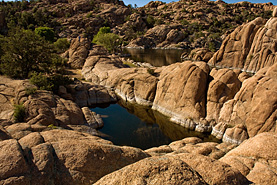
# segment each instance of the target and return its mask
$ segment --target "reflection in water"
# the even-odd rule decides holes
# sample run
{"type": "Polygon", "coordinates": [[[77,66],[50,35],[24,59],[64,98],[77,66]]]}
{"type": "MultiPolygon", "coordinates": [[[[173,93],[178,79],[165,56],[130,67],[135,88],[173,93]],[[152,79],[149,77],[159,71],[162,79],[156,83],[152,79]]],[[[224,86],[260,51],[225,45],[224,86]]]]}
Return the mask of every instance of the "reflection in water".
{"type": "Polygon", "coordinates": [[[168,144],[173,141],[182,139],[186,137],[191,137],[195,136],[205,140],[203,141],[218,141],[214,137],[208,134],[204,134],[189,130],[170,122],[168,118],[158,112],[154,111],[148,107],[127,103],[121,100],[118,104],[113,104],[106,108],[93,108],[92,111],[102,115],[108,115],[108,117],[103,117],[104,127],[99,131],[109,136],[104,138],[111,140],[114,144],[119,145],[134,146],[142,149],[146,149],[157,146],[168,144]]]}
{"type": "Polygon", "coordinates": [[[157,67],[166,66],[177,62],[181,62],[181,54],[186,50],[172,49],[142,49],[128,48],[124,48],[123,53],[126,54],[130,54],[131,56],[130,58],[136,62],[144,62],[152,64],[152,65],[157,67]]]}

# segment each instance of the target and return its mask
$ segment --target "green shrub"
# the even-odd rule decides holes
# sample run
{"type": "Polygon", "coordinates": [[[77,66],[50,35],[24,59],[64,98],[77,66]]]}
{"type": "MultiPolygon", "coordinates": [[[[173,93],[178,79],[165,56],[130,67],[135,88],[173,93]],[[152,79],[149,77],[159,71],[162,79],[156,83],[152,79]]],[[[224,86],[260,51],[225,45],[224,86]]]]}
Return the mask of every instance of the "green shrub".
{"type": "Polygon", "coordinates": [[[101,45],[107,49],[107,50],[111,52],[112,51],[113,53],[116,49],[121,43],[121,38],[117,35],[113,33],[111,33],[111,31],[110,27],[104,27],[100,28],[96,36],[94,37],[92,42],[96,44],[101,45]]]}
{"type": "Polygon", "coordinates": [[[38,88],[25,88],[25,91],[26,95],[31,95],[36,93],[37,89],[38,88]]]}
{"type": "Polygon", "coordinates": [[[57,126],[56,126],[52,124],[48,125],[48,128],[55,129],[57,129],[57,126]]]}
{"type": "Polygon", "coordinates": [[[54,45],[59,53],[65,52],[68,48],[69,50],[70,45],[69,41],[65,38],[59,38],[55,43],[54,41],[54,45]]]}
{"type": "Polygon", "coordinates": [[[35,29],[35,33],[39,35],[45,39],[46,40],[52,42],[54,41],[55,33],[54,35],[54,30],[52,28],[46,27],[39,27],[35,29]]]}
{"type": "Polygon", "coordinates": [[[38,87],[39,89],[44,90],[52,91],[54,85],[51,82],[48,77],[42,74],[43,73],[39,73],[33,72],[35,73],[32,73],[30,80],[30,82],[38,87]]]}
{"type": "Polygon", "coordinates": [[[147,71],[149,74],[154,75],[155,73],[154,69],[148,68],[147,71]]]}
{"type": "Polygon", "coordinates": [[[68,77],[60,74],[56,74],[51,76],[46,76],[41,73],[33,73],[31,79],[30,77],[30,82],[38,87],[39,89],[44,90],[52,91],[55,93],[57,93],[59,88],[59,86],[63,85],[64,86],[73,83],[73,81],[68,77]]]}
{"type": "Polygon", "coordinates": [[[25,116],[26,115],[25,112],[25,106],[24,108],[23,104],[18,104],[20,105],[14,105],[14,115],[13,113],[14,121],[17,122],[24,122],[25,116]]]}
{"type": "Polygon", "coordinates": [[[35,71],[36,72],[44,72],[46,73],[52,70],[49,68],[52,67],[54,57],[55,58],[59,56],[54,53],[54,46],[30,30],[15,29],[10,31],[8,36],[1,39],[1,49],[3,53],[1,56],[0,71],[4,74],[11,77],[18,78],[28,78],[31,73],[35,71]]]}
{"type": "Polygon", "coordinates": [[[155,24],[155,20],[153,16],[149,15],[148,15],[146,19],[147,24],[153,26],[155,24]]]}

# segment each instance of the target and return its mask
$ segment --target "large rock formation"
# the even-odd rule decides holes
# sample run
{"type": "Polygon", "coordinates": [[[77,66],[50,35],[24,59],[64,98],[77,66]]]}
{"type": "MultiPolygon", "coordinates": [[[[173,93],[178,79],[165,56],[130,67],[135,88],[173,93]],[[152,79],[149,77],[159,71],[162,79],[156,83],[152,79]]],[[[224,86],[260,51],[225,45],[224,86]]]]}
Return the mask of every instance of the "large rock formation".
{"type": "Polygon", "coordinates": [[[68,53],[69,60],[68,62],[71,67],[76,69],[80,69],[82,68],[87,57],[89,52],[91,42],[85,38],[83,38],[80,36],[71,41],[71,45],[69,50],[68,53]]]}
{"type": "Polygon", "coordinates": [[[210,78],[211,76],[212,80],[209,84],[208,90],[207,93],[207,114],[206,119],[210,121],[214,119],[217,123],[219,117],[219,113],[224,103],[231,99],[233,99],[235,95],[239,90],[241,86],[241,82],[238,78],[238,74],[233,71],[234,70],[226,69],[220,69],[218,70],[214,67],[210,73],[210,78]]]}
{"type": "Polygon", "coordinates": [[[122,68],[125,67],[122,62],[119,58],[113,57],[98,57],[94,56],[88,58],[82,70],[82,73],[86,79],[96,84],[104,85],[105,86],[114,89],[117,94],[123,99],[131,102],[135,102],[147,105],[151,105],[154,100],[156,87],[156,83],[157,79],[153,75],[149,74],[145,68],[122,68]]]}
{"type": "Polygon", "coordinates": [[[276,119],[277,109],[276,111],[277,97],[277,64],[276,64],[269,68],[265,68],[261,70],[256,74],[252,77],[244,81],[241,88],[234,98],[225,103],[223,107],[220,112],[219,121],[227,124],[231,126],[235,126],[240,124],[245,126],[245,130],[246,129],[249,136],[252,137],[258,134],[258,133],[271,131],[274,132],[276,131],[276,119]]]}
{"type": "Polygon", "coordinates": [[[95,182],[103,176],[127,165],[149,156],[139,149],[128,147],[120,147],[112,145],[112,143],[94,136],[78,132],[66,130],[53,130],[39,133],[33,133],[24,137],[18,141],[14,139],[6,140],[0,142],[0,165],[1,167],[0,184],[46,184],[50,183],[55,184],[81,184],[79,185],[91,184],[95,182]]]}
{"type": "Polygon", "coordinates": [[[228,164],[234,168],[238,170],[251,181],[256,184],[276,184],[277,180],[276,161],[277,163],[276,147],[277,137],[275,133],[263,133],[249,139],[243,143],[238,147],[230,152],[220,159],[220,161],[228,164]]]}
{"type": "Polygon", "coordinates": [[[205,117],[206,108],[206,94],[207,84],[209,69],[207,65],[203,62],[195,63],[188,61],[185,62],[174,64],[164,68],[160,74],[159,79],[157,86],[157,90],[155,99],[153,105],[153,109],[157,110],[162,113],[171,117],[177,122],[181,123],[185,120],[192,120],[199,121],[200,117],[205,117]]]}
{"type": "MultiPolygon", "coordinates": [[[[252,72],[256,72],[264,67],[268,67],[272,65],[277,62],[276,53],[277,53],[276,46],[277,35],[276,33],[277,18],[273,11],[273,17],[269,19],[266,23],[262,18],[258,18],[246,24],[239,27],[225,39],[220,48],[209,62],[212,65],[221,67],[238,68],[247,71],[252,72]]],[[[276,13],[276,7],[275,10],[276,13]]]]}
{"type": "Polygon", "coordinates": [[[235,29],[235,31],[230,34],[223,42],[221,47],[220,48],[209,62],[209,64],[214,65],[212,66],[226,67],[233,68],[244,69],[246,60],[252,44],[258,30],[265,24],[265,20],[261,18],[256,18],[256,19],[250,22],[235,29]]]}
{"type": "Polygon", "coordinates": [[[188,165],[180,159],[169,156],[164,157],[154,157],[145,159],[134,164],[126,167],[120,170],[106,176],[99,180],[95,185],[122,184],[187,184],[198,185],[207,184],[201,176],[196,172],[188,165]]]}
{"type": "Polygon", "coordinates": [[[157,157],[153,157],[142,160],[131,165],[127,166],[122,169],[105,176],[99,180],[96,184],[117,184],[121,183],[126,184],[138,184],[142,183],[151,184],[249,184],[248,180],[237,170],[233,170],[230,166],[220,162],[201,155],[183,154],[177,155],[168,155],[157,157]],[[212,167],[207,170],[207,166],[212,167]]]}

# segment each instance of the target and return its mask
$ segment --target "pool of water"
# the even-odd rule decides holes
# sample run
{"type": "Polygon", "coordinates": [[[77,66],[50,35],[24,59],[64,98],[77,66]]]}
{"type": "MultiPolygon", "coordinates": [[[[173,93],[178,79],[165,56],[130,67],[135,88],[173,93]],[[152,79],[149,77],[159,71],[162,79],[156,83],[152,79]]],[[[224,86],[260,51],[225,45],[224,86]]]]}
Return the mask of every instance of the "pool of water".
{"type": "Polygon", "coordinates": [[[123,101],[119,101],[118,104],[112,104],[108,106],[104,107],[100,107],[92,108],[91,110],[101,115],[103,119],[104,123],[104,127],[99,130],[102,134],[104,138],[109,140],[113,142],[114,144],[122,146],[130,146],[137,147],[142,149],[146,149],[157,146],[168,144],[174,141],[182,139],[186,137],[191,137],[195,136],[200,138],[206,141],[212,141],[219,142],[213,136],[189,130],[169,121],[169,119],[163,115],[156,111],[154,111],[148,107],[137,105],[130,104],[123,101]]]}
{"type": "Polygon", "coordinates": [[[124,54],[130,54],[130,57],[128,57],[136,62],[144,62],[152,64],[152,65],[157,67],[166,66],[177,62],[181,62],[181,54],[187,50],[175,49],[144,49],[128,48],[124,48],[123,53],[124,54]]]}

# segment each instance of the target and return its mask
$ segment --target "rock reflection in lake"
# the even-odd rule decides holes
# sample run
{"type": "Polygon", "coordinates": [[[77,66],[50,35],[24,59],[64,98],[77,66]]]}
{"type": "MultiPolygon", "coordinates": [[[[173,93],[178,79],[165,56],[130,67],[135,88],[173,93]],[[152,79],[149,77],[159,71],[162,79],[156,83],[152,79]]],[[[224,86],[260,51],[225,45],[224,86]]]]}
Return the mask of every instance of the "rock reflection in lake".
{"type": "Polygon", "coordinates": [[[124,54],[128,54],[132,55],[128,58],[130,58],[136,62],[144,62],[152,64],[152,65],[157,67],[166,66],[177,62],[181,62],[181,57],[182,53],[186,50],[174,49],[146,49],[128,48],[124,48],[123,52],[124,54]]]}
{"type": "Polygon", "coordinates": [[[186,129],[174,123],[170,122],[168,118],[158,112],[154,111],[148,107],[127,103],[123,101],[119,101],[118,104],[113,104],[105,108],[96,107],[91,110],[104,116],[103,119],[104,123],[104,127],[101,129],[99,131],[106,135],[105,139],[111,140],[114,144],[119,145],[134,146],[143,149],[147,149],[152,147],[159,146],[171,143],[173,141],[182,139],[188,137],[196,136],[207,141],[213,140],[213,137],[200,133],[186,129]]]}

